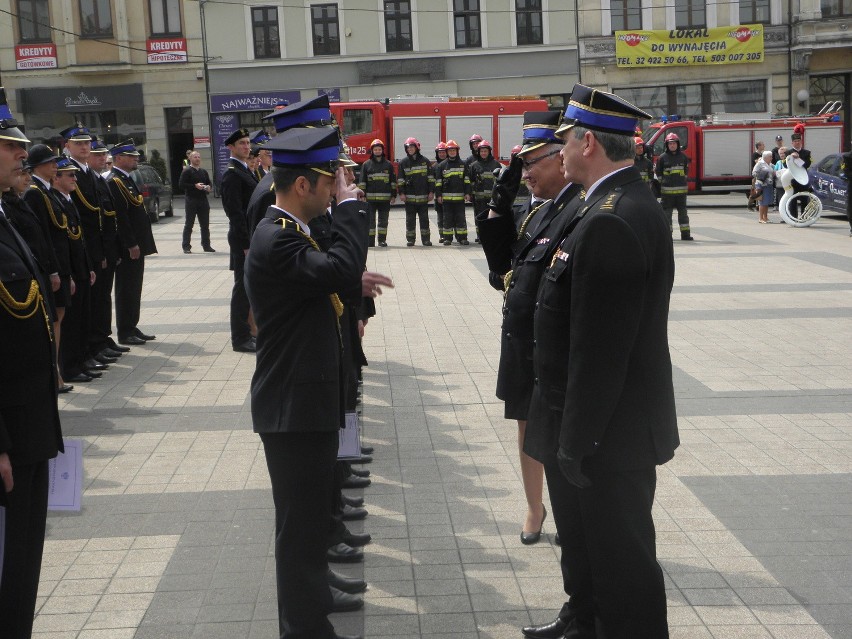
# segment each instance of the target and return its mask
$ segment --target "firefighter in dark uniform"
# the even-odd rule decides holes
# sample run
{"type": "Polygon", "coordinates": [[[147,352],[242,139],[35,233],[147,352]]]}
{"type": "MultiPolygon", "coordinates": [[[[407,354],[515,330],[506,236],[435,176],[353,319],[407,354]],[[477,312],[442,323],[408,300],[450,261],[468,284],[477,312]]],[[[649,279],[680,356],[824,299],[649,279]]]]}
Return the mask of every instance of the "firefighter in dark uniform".
{"type": "MultiPolygon", "coordinates": [[[[4,558],[0,580],[0,617],[3,636],[9,639],[27,639],[31,636],[39,583],[45,534],[48,496],[48,461],[64,449],[57,405],[54,345],[50,319],[42,292],[49,290],[49,284],[42,278],[31,251],[6,217],[4,205],[0,202],[0,336],[0,359],[4,364],[0,369],[0,505],[5,506],[4,558]]],[[[27,156],[25,146],[29,141],[20,130],[7,105],[4,90],[0,86],[0,192],[12,188],[27,156]]]]}
{"type": "Polygon", "coordinates": [[[473,134],[468,141],[470,151],[470,155],[464,159],[464,163],[469,172],[473,163],[480,159],[478,152],[478,148],[483,139],[481,135],[477,134],[473,134]]]}
{"type": "Polygon", "coordinates": [[[447,246],[452,244],[454,233],[458,243],[462,245],[469,245],[465,208],[465,203],[470,201],[470,179],[468,171],[465,165],[459,157],[459,144],[453,140],[446,142],[448,158],[439,164],[436,170],[436,181],[435,185],[436,201],[443,205],[444,222],[442,242],[447,246]]]}
{"type": "Polygon", "coordinates": [[[93,136],[89,158],[89,167],[95,182],[101,213],[101,233],[103,256],[106,266],[97,271],[98,275],[92,290],[92,327],[90,337],[90,351],[96,360],[102,363],[108,363],[128,351],[129,347],[118,345],[112,337],[113,303],[112,293],[115,277],[115,273],[122,249],[119,236],[115,207],[108,185],[102,174],[106,167],[108,149],[102,141],[93,136]]]}
{"type": "MultiPolygon", "coordinates": [[[[505,402],[504,417],[519,421],[519,449],[523,442],[534,376],[532,366],[534,300],[540,277],[552,251],[552,239],[571,218],[579,205],[581,185],[569,184],[562,174],[559,152],[562,146],[554,136],[562,114],[552,111],[524,113],[524,146],[500,174],[486,209],[477,215],[477,223],[491,274],[489,278],[494,287],[504,292],[503,321],[501,331],[501,351],[497,382],[497,396],[505,402]],[[531,179],[534,195],[542,202],[527,213],[520,224],[516,224],[514,201],[517,190],[525,177],[531,179]]],[[[542,499],[543,470],[540,463],[521,452],[521,466],[529,507],[520,539],[525,544],[536,543],[540,538],[544,514],[542,499]]]]}
{"type": "Polygon", "coordinates": [[[370,246],[374,246],[374,241],[377,235],[378,246],[383,247],[388,246],[386,241],[390,206],[396,199],[396,178],[392,164],[386,159],[384,143],[378,139],[371,141],[371,157],[362,164],[358,186],[364,193],[373,213],[370,232],[370,246]],[[376,216],[378,221],[376,225],[376,216]]]}
{"type": "Polygon", "coordinates": [[[852,185],[852,151],[848,151],[842,154],[841,173],[844,177],[847,183],[847,207],[846,212],[848,221],[850,225],[850,236],[852,236],[852,193],[850,193],[850,185],[852,185]]]}
{"type": "Polygon", "coordinates": [[[221,179],[221,188],[222,204],[229,221],[228,241],[230,249],[230,269],[234,274],[234,285],[232,291],[230,307],[230,324],[232,348],[237,352],[256,352],[256,345],[251,333],[249,318],[251,311],[244,284],[244,265],[250,242],[247,217],[248,205],[258,181],[255,175],[249,170],[247,162],[251,153],[250,132],[245,129],[238,129],[225,140],[231,154],[227,169],[221,179]]]}
{"type": "Polygon", "coordinates": [[[113,158],[113,167],[107,181],[115,209],[119,235],[122,247],[115,277],[115,301],[116,325],[119,343],[126,345],[140,345],[157,338],[153,335],[144,333],[138,327],[141,311],[141,300],[146,256],[158,253],[151,227],[151,222],[145,207],[143,198],[130,174],[137,167],[139,154],[131,138],[114,146],[110,151],[113,158]]]}
{"type": "Polygon", "coordinates": [[[406,157],[399,161],[399,173],[397,179],[397,190],[401,200],[405,203],[406,215],[406,234],[407,246],[414,246],[416,238],[416,223],[419,219],[422,246],[432,246],[430,239],[430,230],[428,216],[428,203],[433,200],[435,180],[431,164],[420,152],[421,146],[419,141],[415,137],[410,137],[405,140],[406,157]]]}
{"type": "Polygon", "coordinates": [[[486,140],[482,140],[477,148],[477,159],[469,165],[472,196],[474,204],[474,217],[487,209],[494,185],[495,177],[494,171],[502,167],[501,163],[493,157],[491,143],[486,140]]]}
{"type": "MultiPolygon", "coordinates": [[[[446,143],[440,140],[435,147],[435,161],[432,167],[433,181],[437,181],[437,171],[439,166],[447,157],[446,143]]],[[[438,239],[439,243],[444,243],[443,222],[443,206],[435,196],[434,205],[437,223],[436,226],[438,239]]]]}
{"type": "Polygon", "coordinates": [[[641,176],[644,182],[651,188],[654,172],[653,162],[645,153],[646,148],[644,141],[641,137],[637,136],[634,139],[635,149],[634,164],[641,176]]]}
{"type": "Polygon", "coordinates": [[[272,151],[276,202],[256,229],[246,261],[246,287],[257,323],[257,367],[251,383],[251,403],[253,426],[264,446],[276,510],[275,558],[278,593],[279,635],[281,639],[338,639],[327,617],[332,610],[332,595],[328,586],[327,539],[317,532],[328,530],[331,514],[333,475],[343,414],[340,326],[341,302],[336,293],[358,287],[366,258],[368,225],[367,205],[357,200],[358,188],[346,184],[343,170],[338,168],[339,136],[336,129],[330,127],[295,128],[280,134],[267,144],[272,151]],[[335,239],[326,253],[320,250],[310,236],[308,222],[325,214],[331,196],[336,194],[335,239]]]}
{"type": "Polygon", "coordinates": [[[609,639],[663,639],[668,637],[666,596],[662,570],[657,562],[652,512],[656,483],[656,466],[671,459],[679,443],[667,332],[669,301],[674,278],[674,256],[668,221],[635,167],[633,135],[638,119],[651,116],[614,95],[575,84],[558,136],[563,138],[563,169],[568,179],[588,185],[584,203],[561,235],[553,239],[556,249],[538,288],[534,325],[536,382],[532,398],[524,450],[544,464],[554,514],[560,530],[564,586],[571,597],[566,637],[591,638],[604,634],[609,639]]]}
{"type": "Polygon", "coordinates": [[[673,132],[666,135],[665,140],[666,151],[658,158],[655,169],[655,173],[660,184],[661,202],[662,207],[669,220],[671,227],[671,217],[674,209],[677,209],[681,240],[688,241],[694,240],[691,235],[689,219],[687,212],[687,195],[688,189],[687,174],[689,159],[681,150],[679,137],[673,132]]]}

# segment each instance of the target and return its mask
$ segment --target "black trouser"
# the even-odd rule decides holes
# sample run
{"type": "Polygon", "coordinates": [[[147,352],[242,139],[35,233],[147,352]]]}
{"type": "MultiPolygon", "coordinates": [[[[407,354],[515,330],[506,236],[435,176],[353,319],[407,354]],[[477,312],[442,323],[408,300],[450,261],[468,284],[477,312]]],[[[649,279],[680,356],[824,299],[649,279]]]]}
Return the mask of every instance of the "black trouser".
{"type": "Polygon", "coordinates": [[[230,307],[230,324],[232,345],[236,346],[245,343],[251,336],[248,320],[250,305],[245,288],[244,277],[245,253],[241,250],[235,251],[231,249],[231,262],[234,278],[230,307]]]}
{"type": "Polygon", "coordinates": [[[371,227],[369,233],[371,238],[377,235],[380,242],[386,240],[390,209],[390,202],[381,202],[371,201],[369,203],[372,208],[371,219],[371,227]]]}
{"type": "Polygon", "coordinates": [[[110,338],[112,331],[112,290],[115,278],[116,266],[108,262],[106,269],[96,268],[97,277],[95,283],[91,288],[91,324],[89,338],[89,350],[92,357],[111,345],[110,338]]]}
{"type": "Polygon", "coordinates": [[[421,237],[421,241],[425,242],[430,240],[430,229],[428,215],[428,203],[418,203],[406,201],[405,205],[406,215],[406,238],[407,242],[414,242],[416,238],[416,223],[419,219],[419,224],[421,237]]]}
{"type": "Polygon", "coordinates": [[[436,216],[436,227],[438,230],[439,239],[443,239],[443,204],[439,203],[436,201],[434,205],[436,216]]]}
{"type": "Polygon", "coordinates": [[[140,318],[142,289],[143,285],[145,257],[141,255],[137,260],[130,259],[126,251],[116,268],[115,277],[115,301],[117,334],[122,339],[134,335],[140,318]]]}
{"type": "Polygon", "coordinates": [[[186,250],[191,249],[191,237],[194,223],[197,216],[199,224],[201,236],[201,244],[203,248],[210,248],[209,214],[210,208],[207,198],[195,198],[185,197],[185,221],[182,240],[182,248],[186,250]]]}
{"type": "Polygon", "coordinates": [[[665,195],[661,195],[661,205],[666,216],[670,223],[670,229],[672,225],[672,214],[674,209],[677,209],[679,227],[682,237],[686,237],[690,235],[690,224],[687,212],[687,194],[679,194],[665,195]]]}
{"type": "Polygon", "coordinates": [[[61,327],[60,360],[62,364],[63,377],[72,377],[84,371],[83,362],[89,358],[89,340],[91,321],[91,287],[88,278],[75,279],[76,290],[65,312],[61,327]]]}
{"type": "Polygon", "coordinates": [[[4,639],[27,639],[31,638],[40,574],[45,534],[48,494],[48,461],[41,461],[30,464],[13,464],[14,488],[8,495],[8,505],[5,512],[5,530],[3,570],[0,579],[0,633],[4,639]]]}
{"type": "Polygon", "coordinates": [[[280,639],[331,639],[336,635],[326,616],[332,611],[332,598],[327,579],[327,559],[328,537],[320,532],[328,530],[330,525],[334,470],[339,440],[338,430],[334,431],[261,434],[271,482],[276,514],[275,547],[280,639]]]}
{"type": "Polygon", "coordinates": [[[579,489],[555,477],[559,470],[555,463],[545,465],[551,502],[561,541],[563,578],[566,591],[571,597],[569,607],[580,629],[577,639],[593,639],[596,620],[608,639],[635,639],[639,628],[643,639],[664,639],[668,637],[666,598],[662,571],[656,559],[655,530],[651,512],[656,484],[656,469],[652,467],[635,471],[607,472],[584,466],[584,470],[593,484],[589,488],[579,489]]]}
{"type": "Polygon", "coordinates": [[[467,240],[467,226],[464,201],[448,201],[444,200],[443,205],[444,222],[442,231],[444,240],[452,240],[454,232],[457,241],[467,240]]]}

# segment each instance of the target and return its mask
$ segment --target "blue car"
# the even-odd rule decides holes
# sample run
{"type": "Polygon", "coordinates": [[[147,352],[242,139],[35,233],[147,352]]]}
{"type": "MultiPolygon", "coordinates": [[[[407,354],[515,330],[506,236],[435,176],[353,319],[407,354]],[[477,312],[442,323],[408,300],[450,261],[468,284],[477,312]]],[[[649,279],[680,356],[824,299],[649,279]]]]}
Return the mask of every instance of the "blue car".
{"type": "Polygon", "coordinates": [[[814,192],[821,200],[824,210],[845,214],[849,192],[849,183],[841,170],[842,158],[840,153],[829,155],[811,166],[808,170],[811,186],[814,192]]]}

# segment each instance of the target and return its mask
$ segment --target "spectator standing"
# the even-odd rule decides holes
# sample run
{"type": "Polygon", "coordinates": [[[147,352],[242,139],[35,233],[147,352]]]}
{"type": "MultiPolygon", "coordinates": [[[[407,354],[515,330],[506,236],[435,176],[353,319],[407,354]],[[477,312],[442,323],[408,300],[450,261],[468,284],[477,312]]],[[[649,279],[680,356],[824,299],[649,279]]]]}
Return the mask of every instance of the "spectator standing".
{"type": "Polygon", "coordinates": [[[752,173],[754,181],[754,187],[759,197],[758,203],[759,223],[768,223],[768,208],[772,204],[774,197],[774,192],[775,172],[771,163],[772,157],[772,151],[764,151],[761,158],[755,164],[752,173]]]}
{"type": "Polygon", "coordinates": [[[201,237],[201,242],[204,252],[215,252],[210,243],[209,216],[210,207],[207,195],[212,191],[212,183],[208,173],[201,165],[201,155],[196,151],[192,151],[189,156],[189,165],[184,168],[179,180],[179,186],[183,189],[185,196],[185,222],[183,232],[182,245],[184,253],[191,254],[191,236],[195,220],[198,219],[201,237]]]}

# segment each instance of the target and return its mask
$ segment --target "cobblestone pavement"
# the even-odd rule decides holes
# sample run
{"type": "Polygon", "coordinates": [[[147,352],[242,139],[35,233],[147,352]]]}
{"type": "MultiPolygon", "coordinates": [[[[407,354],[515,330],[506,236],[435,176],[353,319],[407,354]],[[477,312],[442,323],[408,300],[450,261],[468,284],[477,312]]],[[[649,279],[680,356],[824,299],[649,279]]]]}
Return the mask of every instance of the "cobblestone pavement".
{"type": "MultiPolygon", "coordinates": [[[[659,469],[656,514],[659,556],[665,572],[672,638],[805,639],[852,637],[852,240],[845,219],[824,219],[809,229],[757,224],[756,215],[734,208],[695,208],[690,211],[695,243],[675,242],[677,273],[669,320],[682,446],[672,462],[659,469]]],[[[227,305],[231,289],[224,214],[213,208],[213,254],[180,252],[181,210],[154,228],[160,254],[147,260],[141,328],[158,340],[132,350],[99,379],[60,399],[65,435],[84,441],[84,507],[81,513],[50,513],[36,628],[38,639],[271,638],[276,636],[272,503],[260,440],[252,433],[247,393],[255,359],[230,350],[227,305]]],[[[393,209],[388,248],[370,250],[369,268],[391,275],[397,287],[378,300],[379,315],[368,326],[365,347],[371,365],[365,371],[365,438],[375,449],[372,486],[364,491],[370,517],[351,528],[373,533],[364,563],[339,569],[370,581],[364,611],[332,616],[337,630],[374,637],[518,638],[521,625],[550,621],[563,600],[551,520],[542,543],[526,548],[517,540],[525,507],[518,472],[515,424],[502,419],[502,404],[494,398],[501,296],[487,285],[485,260],[479,247],[405,247],[403,212],[393,209]]]]}

